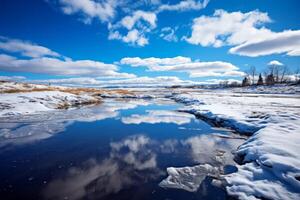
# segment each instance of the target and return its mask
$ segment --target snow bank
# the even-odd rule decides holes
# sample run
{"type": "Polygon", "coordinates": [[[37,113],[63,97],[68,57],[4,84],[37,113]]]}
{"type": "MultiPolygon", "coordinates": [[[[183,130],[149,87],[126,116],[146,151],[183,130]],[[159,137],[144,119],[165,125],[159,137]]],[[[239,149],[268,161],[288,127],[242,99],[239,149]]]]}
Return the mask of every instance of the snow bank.
{"type": "Polygon", "coordinates": [[[300,134],[300,120],[292,117],[290,120],[283,120],[277,123],[270,123],[264,128],[255,133],[250,139],[238,148],[237,154],[245,159],[242,160],[247,163],[238,167],[238,173],[236,173],[229,175],[225,178],[229,184],[227,190],[229,194],[240,196],[240,199],[248,199],[256,197],[264,197],[268,199],[300,199],[300,183],[299,179],[300,175],[300,134]]]}
{"type": "MultiPolygon", "coordinates": [[[[260,120],[255,120],[254,118],[250,119],[251,118],[245,116],[242,112],[242,108],[238,111],[232,107],[237,106],[227,101],[227,106],[224,106],[224,100],[220,99],[219,98],[220,102],[216,102],[214,95],[209,94],[205,96],[206,103],[202,100],[203,96],[194,96],[191,94],[184,94],[180,95],[176,95],[174,98],[177,102],[181,102],[189,106],[181,110],[187,112],[188,112],[193,114],[200,118],[204,118],[208,121],[213,123],[218,126],[233,128],[234,129],[241,133],[247,134],[251,134],[256,131],[263,126],[264,126],[264,122],[260,120]]],[[[260,116],[263,117],[268,117],[266,116],[260,116]]]]}
{"type": "Polygon", "coordinates": [[[38,92],[18,93],[6,93],[0,95],[0,117],[5,117],[15,115],[19,115],[32,114],[37,112],[41,112],[45,111],[54,110],[58,108],[64,108],[84,104],[95,103],[100,100],[96,98],[88,95],[76,95],[68,93],[56,91],[46,91],[42,92],[38,92]]]}
{"type": "Polygon", "coordinates": [[[198,93],[189,92],[185,94],[177,94],[173,98],[188,105],[185,110],[208,120],[211,120],[222,126],[230,127],[243,133],[253,134],[248,140],[237,149],[237,155],[241,158],[243,165],[238,166],[238,172],[223,176],[229,184],[226,188],[230,195],[236,196],[240,199],[258,199],[262,198],[273,199],[300,199],[300,144],[300,111],[299,107],[300,99],[300,95],[281,95],[239,94],[224,90],[221,92],[214,91],[198,93]]]}

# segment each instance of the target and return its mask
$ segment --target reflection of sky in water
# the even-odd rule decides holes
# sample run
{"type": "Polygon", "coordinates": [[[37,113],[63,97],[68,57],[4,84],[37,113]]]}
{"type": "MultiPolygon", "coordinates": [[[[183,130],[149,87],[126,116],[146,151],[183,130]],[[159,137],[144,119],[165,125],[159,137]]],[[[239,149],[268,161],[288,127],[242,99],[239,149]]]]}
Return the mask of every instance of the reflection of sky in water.
{"type": "Polygon", "coordinates": [[[34,115],[26,118],[10,119],[0,122],[0,154],[1,164],[0,168],[1,188],[1,193],[7,197],[16,198],[24,197],[54,199],[79,199],[84,197],[110,199],[166,199],[199,198],[209,194],[206,190],[212,190],[203,185],[196,194],[181,191],[167,190],[158,187],[158,183],[166,176],[166,168],[172,166],[178,167],[203,163],[209,163],[213,164],[220,161],[216,159],[216,155],[219,150],[225,151],[224,164],[232,164],[232,157],[230,153],[241,141],[234,139],[226,139],[209,133],[228,134],[226,130],[214,130],[208,124],[196,119],[191,115],[175,111],[178,105],[168,101],[146,101],[142,100],[118,101],[109,100],[101,105],[40,115],[34,115]]]}

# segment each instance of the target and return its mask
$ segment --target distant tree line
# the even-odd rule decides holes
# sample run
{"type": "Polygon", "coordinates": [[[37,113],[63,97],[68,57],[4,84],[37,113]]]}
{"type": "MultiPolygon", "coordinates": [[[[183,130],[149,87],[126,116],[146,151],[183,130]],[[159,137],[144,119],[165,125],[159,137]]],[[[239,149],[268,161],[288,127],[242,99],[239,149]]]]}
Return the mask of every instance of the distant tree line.
{"type": "Polygon", "coordinates": [[[262,72],[258,73],[255,66],[251,66],[248,71],[246,71],[245,76],[242,81],[242,83],[236,82],[222,81],[218,84],[223,87],[238,87],[242,86],[242,87],[254,85],[259,86],[264,85],[285,84],[289,83],[290,84],[300,84],[300,68],[299,68],[293,73],[294,79],[291,79],[291,72],[286,65],[271,65],[266,68],[264,72],[262,72]]]}

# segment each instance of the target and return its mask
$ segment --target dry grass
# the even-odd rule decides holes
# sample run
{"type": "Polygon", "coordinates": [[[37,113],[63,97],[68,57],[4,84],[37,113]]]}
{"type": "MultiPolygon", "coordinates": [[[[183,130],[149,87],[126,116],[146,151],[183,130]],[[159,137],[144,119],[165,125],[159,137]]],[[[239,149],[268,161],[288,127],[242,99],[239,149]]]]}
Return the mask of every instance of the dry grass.
{"type": "Polygon", "coordinates": [[[22,84],[23,89],[13,88],[0,90],[0,93],[17,93],[36,92],[55,91],[70,93],[75,95],[88,94],[95,97],[99,96],[104,93],[109,94],[132,95],[135,93],[124,89],[106,90],[105,89],[87,88],[67,88],[61,87],[49,86],[42,88],[38,88],[32,87],[32,85],[31,84],[23,83],[22,84]]]}
{"type": "Polygon", "coordinates": [[[65,89],[57,88],[58,91],[65,92],[77,95],[84,93],[90,93],[94,95],[100,94],[104,91],[100,89],[90,88],[67,88],[65,89]]]}
{"type": "Polygon", "coordinates": [[[51,88],[33,88],[31,89],[9,89],[0,91],[0,93],[20,93],[29,92],[33,92],[48,91],[55,91],[55,89],[51,88]]]}

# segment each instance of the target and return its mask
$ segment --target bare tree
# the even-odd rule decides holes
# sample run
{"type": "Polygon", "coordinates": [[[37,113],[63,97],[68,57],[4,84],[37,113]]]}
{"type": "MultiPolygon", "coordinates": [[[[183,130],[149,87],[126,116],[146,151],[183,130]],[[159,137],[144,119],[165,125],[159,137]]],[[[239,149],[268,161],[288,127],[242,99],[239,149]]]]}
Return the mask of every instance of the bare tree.
{"type": "Polygon", "coordinates": [[[255,66],[251,66],[249,69],[248,73],[252,80],[251,81],[253,86],[255,83],[256,69],[256,67],[255,66]]]}
{"type": "Polygon", "coordinates": [[[279,78],[280,70],[280,66],[278,65],[273,65],[273,71],[274,81],[275,83],[279,83],[279,78]]]}
{"type": "Polygon", "coordinates": [[[295,81],[296,83],[300,82],[300,67],[298,67],[295,71],[295,81]]]}
{"type": "Polygon", "coordinates": [[[280,72],[281,70],[280,74],[281,72],[280,83],[283,83],[287,81],[287,79],[286,75],[287,75],[289,71],[287,66],[285,64],[283,67],[282,65],[280,72]]]}

